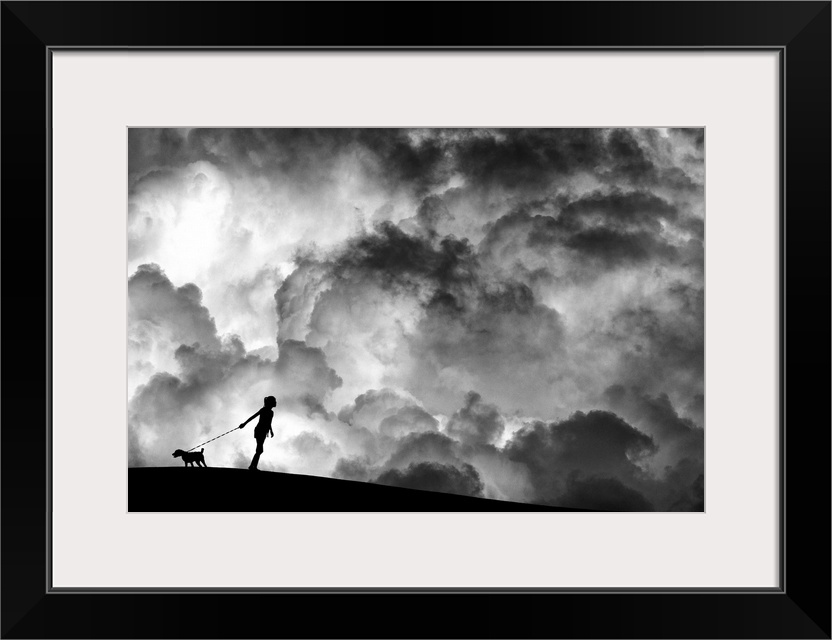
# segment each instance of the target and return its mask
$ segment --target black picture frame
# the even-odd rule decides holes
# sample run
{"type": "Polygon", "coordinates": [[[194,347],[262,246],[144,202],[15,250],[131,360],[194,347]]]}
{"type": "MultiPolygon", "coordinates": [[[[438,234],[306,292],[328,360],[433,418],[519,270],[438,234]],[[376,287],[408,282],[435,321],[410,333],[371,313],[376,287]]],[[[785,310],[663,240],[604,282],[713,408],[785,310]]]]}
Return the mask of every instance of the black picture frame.
{"type": "Polygon", "coordinates": [[[3,638],[230,637],[383,637],[830,638],[830,432],[830,2],[661,2],[420,3],[112,2],[3,2],[0,15],[2,56],[2,193],[2,428],[0,432],[2,536],[0,540],[0,632],[3,638]],[[772,589],[576,590],[423,590],[232,592],[215,589],[159,592],[58,591],[50,588],[48,552],[51,399],[50,353],[50,73],[52,52],[59,49],[123,49],[131,47],[169,49],[251,48],[562,49],[765,49],[779,51],[781,86],[780,348],[781,466],[781,538],[780,587],[772,589]]]}

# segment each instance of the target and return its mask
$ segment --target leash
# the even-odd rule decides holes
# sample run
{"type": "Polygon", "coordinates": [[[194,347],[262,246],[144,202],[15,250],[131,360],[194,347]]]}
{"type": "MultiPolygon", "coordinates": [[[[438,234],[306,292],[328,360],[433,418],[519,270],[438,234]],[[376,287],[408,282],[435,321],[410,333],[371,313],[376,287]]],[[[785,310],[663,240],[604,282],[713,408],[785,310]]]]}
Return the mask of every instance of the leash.
{"type": "Polygon", "coordinates": [[[207,441],[189,449],[185,452],[189,452],[199,447],[201,447],[221,437],[239,429],[241,427],[236,427],[207,441]]]}

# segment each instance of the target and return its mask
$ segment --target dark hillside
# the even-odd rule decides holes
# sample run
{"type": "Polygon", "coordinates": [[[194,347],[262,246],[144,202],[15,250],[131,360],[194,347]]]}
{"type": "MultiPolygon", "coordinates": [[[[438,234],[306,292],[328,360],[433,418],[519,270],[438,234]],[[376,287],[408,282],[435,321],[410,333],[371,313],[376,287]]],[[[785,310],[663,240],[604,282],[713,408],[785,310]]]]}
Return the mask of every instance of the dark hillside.
{"type": "Polygon", "coordinates": [[[225,468],[146,467],[128,469],[128,511],[185,512],[361,512],[413,512],[576,511],[529,504],[485,499],[314,476],[225,468]]]}

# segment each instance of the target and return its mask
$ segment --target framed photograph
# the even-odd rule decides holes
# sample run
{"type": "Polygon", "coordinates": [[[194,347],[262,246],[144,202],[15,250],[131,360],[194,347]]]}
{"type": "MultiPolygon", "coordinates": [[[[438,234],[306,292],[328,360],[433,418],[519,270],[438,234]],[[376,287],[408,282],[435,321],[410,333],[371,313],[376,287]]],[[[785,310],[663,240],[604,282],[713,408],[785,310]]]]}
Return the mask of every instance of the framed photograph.
{"type": "Polygon", "coordinates": [[[6,3],[2,5],[4,339],[2,461],[2,637],[664,637],[830,637],[829,253],[830,249],[830,2],[412,3],[6,3]],[[381,603],[404,628],[369,628],[355,618],[381,603]],[[308,616],[304,607],[325,607],[330,615],[308,616]]]}
{"type": "Polygon", "coordinates": [[[128,132],[128,512],[304,512],[507,511],[704,512],[704,128],[527,128],[130,128],[128,132]]]}

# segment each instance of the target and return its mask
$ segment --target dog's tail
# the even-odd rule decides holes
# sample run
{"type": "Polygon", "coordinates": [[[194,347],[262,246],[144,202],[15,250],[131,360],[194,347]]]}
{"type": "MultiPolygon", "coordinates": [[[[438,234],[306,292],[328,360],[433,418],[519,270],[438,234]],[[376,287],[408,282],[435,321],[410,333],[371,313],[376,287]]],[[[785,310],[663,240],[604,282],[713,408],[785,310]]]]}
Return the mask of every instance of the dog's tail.
{"type": "Polygon", "coordinates": [[[200,451],[200,453],[203,453],[204,451],[204,446],[200,451]]]}

